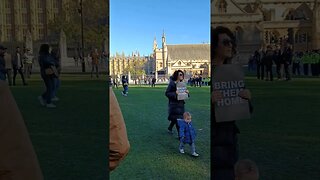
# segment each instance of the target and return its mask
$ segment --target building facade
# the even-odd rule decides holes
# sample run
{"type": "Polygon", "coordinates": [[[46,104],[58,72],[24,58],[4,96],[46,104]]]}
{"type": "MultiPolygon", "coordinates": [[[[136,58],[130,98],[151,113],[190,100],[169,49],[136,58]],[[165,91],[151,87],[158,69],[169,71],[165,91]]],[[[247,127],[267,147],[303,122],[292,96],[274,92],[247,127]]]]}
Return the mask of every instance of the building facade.
{"type": "Polygon", "coordinates": [[[234,34],[237,41],[240,58],[241,63],[246,63],[250,54],[256,50],[264,48],[268,45],[279,45],[283,47],[287,42],[290,43],[295,51],[300,51],[320,49],[320,0],[213,0],[211,4],[211,27],[222,26],[228,27],[234,34]]]}
{"type": "Polygon", "coordinates": [[[23,42],[28,33],[30,33],[32,38],[34,41],[41,40],[45,40],[48,35],[50,31],[48,26],[49,22],[59,15],[63,10],[63,8],[68,8],[68,0],[0,0],[0,42],[23,42]]]}
{"type": "Polygon", "coordinates": [[[109,66],[110,76],[115,79],[120,79],[122,75],[128,75],[130,80],[134,78],[130,75],[130,69],[135,68],[137,68],[137,70],[144,70],[144,75],[142,76],[146,77],[147,75],[151,75],[154,68],[153,58],[150,56],[142,56],[137,52],[135,52],[128,56],[127,56],[123,53],[120,54],[116,53],[115,55],[111,56],[109,62],[109,66]]]}
{"type": "Polygon", "coordinates": [[[166,43],[166,38],[163,32],[162,39],[162,46],[160,49],[157,44],[156,38],[154,39],[153,46],[153,53],[149,56],[141,56],[138,52],[132,53],[131,57],[123,54],[125,53],[120,54],[116,53],[116,55],[110,57],[109,66],[110,74],[112,78],[119,78],[123,75],[127,75],[129,74],[128,70],[134,66],[138,67],[144,70],[145,76],[153,76],[159,81],[167,81],[170,76],[177,70],[182,70],[185,74],[185,79],[195,75],[200,75],[203,77],[208,77],[210,74],[210,44],[190,44],[168,45],[166,43]]]}
{"type": "Polygon", "coordinates": [[[167,45],[165,33],[163,33],[162,38],[162,47],[158,49],[156,38],[154,39],[153,48],[153,58],[155,62],[155,68],[154,70],[156,78],[163,78],[168,79],[175,71],[180,69],[185,72],[185,77],[188,78],[194,75],[201,75],[204,77],[208,77],[210,74],[210,44],[185,44],[171,45],[167,45]]]}

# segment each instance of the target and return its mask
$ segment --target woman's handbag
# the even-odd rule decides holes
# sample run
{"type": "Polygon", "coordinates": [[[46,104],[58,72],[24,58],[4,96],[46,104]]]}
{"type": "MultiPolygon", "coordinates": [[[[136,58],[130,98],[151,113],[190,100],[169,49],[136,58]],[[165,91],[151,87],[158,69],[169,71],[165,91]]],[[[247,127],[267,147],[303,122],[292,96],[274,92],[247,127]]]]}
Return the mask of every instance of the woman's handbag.
{"type": "Polygon", "coordinates": [[[55,66],[50,66],[50,68],[46,68],[45,70],[45,74],[48,75],[55,75],[57,78],[59,76],[58,72],[55,66]]]}

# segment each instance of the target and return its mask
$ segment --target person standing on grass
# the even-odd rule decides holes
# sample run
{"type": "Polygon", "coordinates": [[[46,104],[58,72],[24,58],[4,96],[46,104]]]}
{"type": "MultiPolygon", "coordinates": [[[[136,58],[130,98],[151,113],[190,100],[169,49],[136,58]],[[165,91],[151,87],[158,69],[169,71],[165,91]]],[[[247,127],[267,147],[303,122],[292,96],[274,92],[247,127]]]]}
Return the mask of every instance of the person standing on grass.
{"type": "MultiPolygon", "coordinates": [[[[176,84],[184,80],[184,75],[183,71],[179,70],[178,70],[173,73],[172,80],[170,81],[165,93],[165,94],[169,101],[168,104],[168,110],[169,114],[168,116],[168,120],[171,121],[169,127],[167,128],[169,134],[173,134],[173,132],[172,130],[174,125],[175,125],[177,130],[178,136],[179,138],[179,126],[177,123],[177,119],[181,119],[183,118],[183,114],[185,111],[185,101],[183,100],[179,100],[177,99],[178,93],[176,84]]],[[[190,91],[186,90],[186,93],[189,94],[189,92],[190,91]]]]}
{"type": "Polygon", "coordinates": [[[59,99],[56,95],[59,87],[60,87],[60,80],[59,76],[61,71],[60,59],[59,50],[60,49],[56,48],[51,51],[51,55],[54,60],[54,63],[56,70],[57,68],[58,76],[54,76],[53,78],[54,84],[52,92],[52,101],[59,101],[59,99]]]}
{"type": "Polygon", "coordinates": [[[273,60],[275,56],[271,46],[269,46],[271,45],[267,46],[267,49],[266,54],[263,59],[262,61],[264,62],[266,69],[266,81],[273,81],[273,75],[272,70],[273,60]]]}
{"type": "Polygon", "coordinates": [[[113,78],[113,86],[117,88],[118,90],[118,85],[116,79],[117,78],[113,78]]]}
{"type": "Polygon", "coordinates": [[[180,139],[179,152],[182,154],[184,154],[184,144],[188,143],[191,147],[191,151],[192,149],[191,155],[195,157],[198,157],[199,155],[200,154],[196,153],[195,141],[196,135],[195,129],[194,129],[191,121],[192,118],[190,113],[188,112],[184,112],[183,115],[183,119],[178,119],[177,121],[179,125],[179,135],[180,139]]]}
{"type": "Polygon", "coordinates": [[[8,79],[9,86],[13,85],[12,84],[12,58],[11,54],[10,54],[7,52],[6,51],[4,55],[5,63],[6,71],[6,75],[8,79]]]}
{"type": "Polygon", "coordinates": [[[156,79],[154,76],[152,79],[152,87],[155,87],[156,79]]]}
{"type": "Polygon", "coordinates": [[[281,78],[282,74],[281,76],[281,69],[282,55],[281,48],[278,44],[276,51],[275,49],[275,54],[274,61],[276,65],[276,71],[278,80],[281,80],[282,76],[281,78]]]}
{"type": "MultiPolygon", "coordinates": [[[[221,100],[223,97],[221,91],[214,90],[212,85],[211,94],[211,110],[212,116],[211,129],[212,135],[211,142],[211,148],[213,152],[212,161],[214,162],[212,169],[214,173],[213,174],[212,178],[216,180],[235,180],[234,170],[234,166],[238,159],[238,141],[237,134],[240,133],[235,121],[223,122],[217,122],[214,107],[216,102],[221,100]]],[[[236,46],[234,34],[226,27],[219,26],[215,28],[211,28],[211,60],[212,73],[218,66],[222,66],[224,64],[232,64],[232,60],[236,52],[236,46]]],[[[244,99],[251,100],[251,93],[247,88],[239,92],[239,96],[244,99]]],[[[249,108],[252,113],[252,106],[249,100],[249,108]]]]}
{"type": "Polygon", "coordinates": [[[99,60],[100,56],[97,49],[95,49],[91,54],[92,63],[91,78],[93,77],[94,68],[96,71],[96,77],[99,78],[99,66],[98,68],[99,64],[99,60]]]}
{"type": "Polygon", "coordinates": [[[1,45],[0,46],[0,80],[1,80],[5,81],[6,79],[6,62],[4,58],[5,54],[5,50],[8,48],[6,48],[1,45]]]}
{"type": "Polygon", "coordinates": [[[290,66],[292,63],[293,54],[292,49],[290,44],[287,44],[287,46],[285,50],[284,51],[283,55],[284,69],[285,73],[285,77],[287,81],[291,80],[290,72],[289,68],[290,70],[290,66]]]}
{"type": "Polygon", "coordinates": [[[122,79],[122,83],[123,89],[122,94],[123,96],[127,96],[128,94],[128,78],[127,80],[126,76],[123,75],[121,81],[122,79]]]}
{"type": "Polygon", "coordinates": [[[16,50],[15,59],[14,57],[13,64],[14,73],[13,78],[13,84],[15,87],[16,83],[16,79],[17,73],[19,73],[23,82],[24,87],[26,84],[27,86],[27,84],[24,77],[23,70],[23,58],[20,51],[20,47],[17,47],[16,50]]]}
{"type": "Polygon", "coordinates": [[[32,65],[33,59],[31,52],[30,54],[30,49],[26,48],[25,51],[24,56],[25,72],[25,76],[26,78],[30,78],[32,69],[32,65]]]}
{"type": "Polygon", "coordinates": [[[38,59],[40,67],[40,73],[43,80],[45,84],[46,89],[44,93],[40,96],[38,97],[38,101],[39,99],[41,105],[45,106],[48,108],[53,108],[57,107],[52,103],[52,95],[54,87],[54,79],[56,75],[55,76],[54,70],[55,66],[55,62],[54,58],[50,55],[50,46],[47,44],[42,44],[40,47],[39,53],[39,57],[38,59]]]}

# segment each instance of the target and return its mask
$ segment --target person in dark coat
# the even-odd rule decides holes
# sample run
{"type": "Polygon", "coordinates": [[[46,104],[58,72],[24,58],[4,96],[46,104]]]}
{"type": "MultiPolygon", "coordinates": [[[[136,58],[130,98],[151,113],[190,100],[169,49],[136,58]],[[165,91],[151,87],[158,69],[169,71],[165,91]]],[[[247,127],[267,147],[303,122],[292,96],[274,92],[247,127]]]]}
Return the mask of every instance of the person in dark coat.
{"type": "Polygon", "coordinates": [[[275,52],[274,63],[275,61],[276,67],[276,71],[278,80],[280,80],[282,78],[281,75],[281,68],[282,58],[282,54],[280,46],[277,46],[277,48],[275,52]]]}
{"type": "Polygon", "coordinates": [[[122,76],[122,83],[123,89],[122,94],[123,96],[127,96],[128,94],[128,78],[126,76],[122,76]]]}
{"type": "Polygon", "coordinates": [[[6,79],[6,63],[4,57],[6,48],[1,45],[0,46],[0,80],[1,80],[5,81],[6,79]]]}
{"type": "Polygon", "coordinates": [[[291,48],[291,44],[290,46],[289,44],[283,53],[283,59],[285,74],[287,82],[289,80],[291,80],[290,72],[289,70],[291,63],[292,65],[293,52],[291,48]]]}
{"type": "Polygon", "coordinates": [[[48,108],[53,108],[57,107],[52,103],[52,95],[54,87],[54,81],[55,75],[52,69],[52,67],[55,67],[55,62],[54,58],[50,55],[50,46],[47,44],[42,44],[40,47],[39,56],[38,60],[39,60],[40,69],[40,73],[43,80],[45,84],[46,90],[42,95],[38,97],[39,100],[41,105],[45,106],[48,108]]]}
{"type": "MultiPolygon", "coordinates": [[[[61,70],[59,50],[60,49],[56,48],[51,51],[51,55],[54,60],[54,62],[55,66],[58,71],[59,75],[61,71],[61,70]]],[[[60,87],[60,78],[58,76],[54,76],[53,78],[54,82],[54,84],[52,92],[52,101],[59,101],[59,98],[56,96],[58,88],[60,87]]]]}
{"type": "Polygon", "coordinates": [[[263,58],[263,60],[262,60],[266,68],[266,80],[268,81],[270,81],[268,80],[273,81],[273,75],[272,70],[273,60],[275,56],[275,55],[274,51],[273,51],[271,46],[268,46],[267,49],[266,54],[263,58]]]}
{"type": "Polygon", "coordinates": [[[194,128],[192,125],[191,118],[192,118],[190,113],[189,112],[185,112],[183,115],[183,119],[178,119],[179,131],[180,143],[179,148],[179,152],[183,154],[185,153],[184,150],[184,144],[189,144],[191,147],[192,152],[191,153],[192,156],[198,157],[199,155],[200,154],[196,153],[195,143],[196,133],[194,128]]]}
{"type": "MultiPolygon", "coordinates": [[[[216,91],[211,85],[211,115],[212,119],[211,124],[211,150],[212,154],[211,158],[213,175],[212,173],[212,179],[219,180],[235,180],[234,167],[235,164],[238,160],[239,156],[238,139],[237,134],[240,133],[235,121],[223,122],[217,122],[215,114],[215,109],[214,107],[216,102],[222,99],[222,95],[220,91],[216,91]]],[[[232,59],[236,53],[236,47],[235,38],[232,32],[226,27],[219,26],[215,28],[211,28],[211,65],[212,69],[211,74],[212,80],[215,68],[224,64],[232,64],[232,59]]],[[[239,92],[239,96],[244,99],[251,100],[251,93],[247,88],[239,92]]],[[[252,108],[249,109],[252,111],[252,108]]]]}
{"type": "Polygon", "coordinates": [[[152,79],[152,87],[155,87],[156,79],[154,76],[152,79]]]}
{"type": "MultiPolygon", "coordinates": [[[[185,101],[183,100],[178,100],[177,98],[177,94],[178,94],[176,85],[178,82],[182,82],[184,78],[184,74],[183,71],[179,70],[175,71],[169,84],[166,90],[165,94],[169,101],[168,104],[168,111],[169,115],[168,116],[168,120],[171,121],[171,122],[168,128],[168,132],[173,135],[173,131],[172,130],[174,125],[176,125],[176,127],[179,137],[179,126],[177,123],[177,119],[181,119],[183,118],[183,114],[185,110],[184,104],[185,106],[185,101]]],[[[186,91],[189,95],[189,91],[187,89],[186,91]]]]}
{"type": "Polygon", "coordinates": [[[264,68],[261,60],[262,58],[262,53],[261,55],[257,49],[254,54],[254,60],[256,63],[257,67],[256,72],[257,70],[257,79],[263,79],[264,77],[264,68]]]}
{"type": "Polygon", "coordinates": [[[16,83],[16,79],[17,73],[19,73],[23,82],[23,85],[27,85],[27,84],[24,77],[23,68],[23,58],[21,54],[19,46],[18,48],[17,46],[16,51],[14,58],[15,57],[13,61],[12,62],[14,72],[13,77],[13,84],[15,87],[16,83]]]}

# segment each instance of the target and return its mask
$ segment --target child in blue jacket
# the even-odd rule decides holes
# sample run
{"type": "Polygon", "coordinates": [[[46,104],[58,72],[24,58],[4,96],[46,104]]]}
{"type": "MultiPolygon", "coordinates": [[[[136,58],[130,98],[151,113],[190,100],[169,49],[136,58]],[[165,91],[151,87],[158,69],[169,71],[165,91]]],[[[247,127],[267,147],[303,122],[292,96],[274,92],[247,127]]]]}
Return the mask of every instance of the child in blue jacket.
{"type": "Polygon", "coordinates": [[[184,154],[184,144],[188,143],[191,146],[192,150],[192,156],[198,157],[199,155],[195,150],[195,140],[196,134],[195,130],[192,125],[191,119],[191,115],[188,111],[183,114],[183,118],[185,119],[178,119],[179,131],[180,142],[179,149],[180,153],[184,154]]]}

